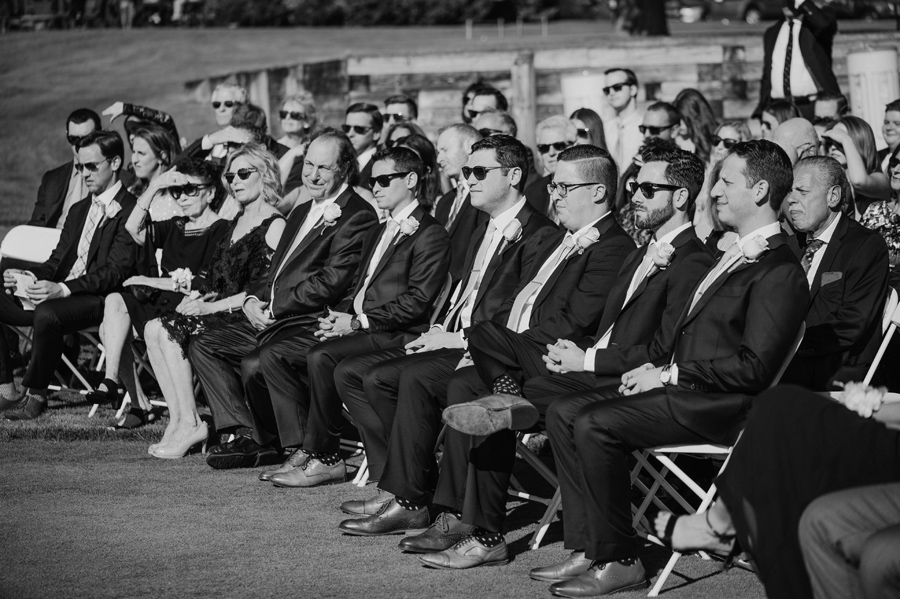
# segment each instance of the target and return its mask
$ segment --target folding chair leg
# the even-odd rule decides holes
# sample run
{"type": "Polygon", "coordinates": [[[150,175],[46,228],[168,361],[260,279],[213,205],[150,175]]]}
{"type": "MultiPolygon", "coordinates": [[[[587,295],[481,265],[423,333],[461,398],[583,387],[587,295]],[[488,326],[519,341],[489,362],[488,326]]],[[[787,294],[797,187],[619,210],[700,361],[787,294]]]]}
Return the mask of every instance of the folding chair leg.
{"type": "Polygon", "coordinates": [[[556,515],[561,506],[561,490],[558,486],[556,491],[536,529],[529,544],[531,550],[539,548],[540,544],[548,529],[550,524],[556,515]]]}
{"type": "Polygon", "coordinates": [[[357,472],[355,477],[352,482],[355,485],[359,487],[364,487],[367,483],[369,474],[368,470],[367,457],[364,458],[357,472]]]}
{"type": "Polygon", "coordinates": [[[648,595],[650,597],[656,597],[659,593],[668,577],[673,570],[675,565],[681,556],[683,554],[676,552],[674,552],[664,568],[661,572],[656,582],[648,595]]]}

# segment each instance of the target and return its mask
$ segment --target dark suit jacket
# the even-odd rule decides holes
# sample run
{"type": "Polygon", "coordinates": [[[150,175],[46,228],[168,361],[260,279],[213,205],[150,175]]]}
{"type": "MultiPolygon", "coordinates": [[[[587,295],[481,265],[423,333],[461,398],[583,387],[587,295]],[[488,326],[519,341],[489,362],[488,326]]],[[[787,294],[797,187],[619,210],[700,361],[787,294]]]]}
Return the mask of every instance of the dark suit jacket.
{"type": "MultiPolygon", "coordinates": [[[[521,238],[516,242],[509,244],[502,240],[496,252],[490,259],[484,273],[474,301],[471,320],[472,324],[491,319],[521,282],[523,276],[531,270],[536,253],[546,239],[558,233],[558,229],[554,223],[540,213],[526,201],[516,217],[522,225],[521,238]]],[[[459,283],[460,288],[465,288],[471,275],[476,255],[487,230],[488,221],[485,221],[477,230],[469,247],[463,269],[466,275],[459,283]]]]}
{"type": "Polygon", "coordinates": [[[359,176],[359,180],[357,184],[362,187],[371,191],[371,188],[367,180],[371,177],[373,168],[373,161],[370,157],[370,160],[360,169],[359,176]]]}
{"type": "Polygon", "coordinates": [[[48,171],[43,175],[37,195],[37,199],[28,225],[46,227],[56,227],[61,215],[73,168],[73,160],[48,171]]]}
{"type": "Polygon", "coordinates": [[[271,309],[277,322],[259,334],[267,337],[287,324],[312,324],[327,306],[336,306],[347,294],[356,277],[364,239],[368,229],[379,222],[372,206],[349,187],[336,199],[335,204],[341,208],[341,215],[333,225],[327,227],[322,219],[292,252],[280,274],[275,276],[278,268],[312,206],[312,202],[307,202],[296,207],[289,216],[282,236],[273,256],[270,268],[265,278],[251,283],[249,295],[268,302],[274,287],[274,300],[271,309]]]}
{"type": "MultiPolygon", "coordinates": [[[[419,205],[411,214],[420,224],[416,232],[408,236],[398,233],[379,261],[370,283],[366,289],[363,302],[363,311],[369,322],[369,332],[390,331],[422,332],[427,329],[432,305],[442,289],[449,266],[449,237],[445,229],[419,205]]],[[[365,281],[374,253],[381,240],[387,224],[383,223],[369,229],[366,235],[356,282],[352,290],[338,307],[338,311],[353,313],[353,301],[365,281]]]]}
{"type": "Polygon", "coordinates": [[[646,253],[646,246],[637,249],[627,259],[610,294],[595,336],[574,341],[584,350],[596,344],[612,325],[609,347],[596,351],[594,373],[598,376],[618,376],[643,364],[667,358],[675,341],[675,325],[685,306],[691,301],[695,288],[714,262],[712,254],[695,234],[694,229],[690,227],[675,237],[672,244],[675,250],[671,263],[667,268],[643,279],[628,302],[622,306],[630,284],[646,253]]]}
{"type": "MultiPolygon", "coordinates": [[[[685,427],[718,443],[732,442],[750,404],[751,398],[768,387],[783,364],[807,312],[809,293],[805,275],[782,232],[768,238],[769,249],[754,263],[741,264],[730,273],[718,277],[702,296],[692,311],[688,300],[675,327],[676,339],[671,355],[679,370],[678,385],[664,387],[674,419],[685,427]]],[[[656,362],[658,366],[670,362],[665,358],[656,362]]]]}
{"type": "Polygon", "coordinates": [[[112,200],[121,206],[121,210],[112,218],[102,220],[91,240],[85,275],[69,281],[65,281],[77,258],[78,245],[92,202],[90,197],[76,203],[72,206],[56,247],[46,262],[31,270],[38,279],[66,283],[72,294],[105,295],[117,289],[136,267],[136,248],[131,236],[125,229],[125,224],[137,201],[123,186],[112,200]]]}
{"type": "Polygon", "coordinates": [[[826,390],[833,377],[841,381],[862,380],[881,340],[881,320],[888,288],[889,262],[887,246],[881,236],[843,215],[835,228],[833,237],[825,249],[810,290],[811,301],[806,319],[807,328],[801,345],[782,381],[801,385],[817,391],[826,390]]]}
{"type": "Polygon", "coordinates": [[[525,195],[528,199],[529,203],[544,215],[549,216],[551,201],[547,186],[552,180],[553,175],[551,174],[538,179],[533,183],[527,186],[525,190],[525,195]]]}
{"type": "MultiPolygon", "coordinates": [[[[580,253],[575,253],[562,263],[549,277],[536,298],[530,317],[530,328],[522,333],[524,337],[542,346],[556,342],[559,338],[570,339],[592,333],[597,329],[603,309],[625,259],[635,246],[633,241],[616,222],[611,212],[596,225],[600,235],[599,240],[580,253]]],[[[531,270],[492,320],[501,323],[505,326],[517,295],[538,273],[543,264],[562,242],[566,235],[566,231],[557,231],[556,235],[548,236],[538,249],[531,270]]]]}
{"type": "MultiPolygon", "coordinates": [[[[803,15],[802,27],[799,36],[799,48],[804,61],[820,93],[841,94],[840,88],[833,71],[832,62],[832,50],[833,40],[837,30],[837,24],[834,16],[822,10],[811,0],[807,0],[797,9],[797,13],[803,15]]],[[[753,114],[754,117],[759,117],[771,99],[771,71],[775,44],[784,21],[781,20],[769,27],[764,34],[764,60],[759,103],[753,114]]]]}
{"type": "MultiPolygon", "coordinates": [[[[489,220],[489,216],[484,212],[473,207],[470,201],[470,197],[465,197],[458,213],[449,230],[451,249],[451,257],[450,272],[455,283],[463,278],[467,272],[463,267],[469,245],[476,231],[489,220]]],[[[456,190],[452,190],[443,195],[435,207],[434,214],[435,218],[445,227],[448,221],[451,208],[456,194],[456,190]]]]}

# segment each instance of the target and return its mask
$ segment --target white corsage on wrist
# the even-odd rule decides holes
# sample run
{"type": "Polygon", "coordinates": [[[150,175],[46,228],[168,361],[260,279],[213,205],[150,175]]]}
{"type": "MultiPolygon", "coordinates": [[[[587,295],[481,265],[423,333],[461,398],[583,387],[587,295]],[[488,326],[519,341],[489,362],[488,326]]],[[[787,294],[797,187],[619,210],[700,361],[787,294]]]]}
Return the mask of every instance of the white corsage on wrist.
{"type": "Polygon", "coordinates": [[[170,272],[170,278],[172,279],[173,291],[178,292],[189,292],[191,289],[191,283],[193,278],[193,274],[189,268],[179,268],[170,272]]]}
{"type": "Polygon", "coordinates": [[[850,382],[844,384],[844,389],[843,393],[835,394],[839,402],[862,417],[867,418],[871,417],[874,412],[878,411],[883,403],[888,390],[883,387],[869,387],[860,382],[850,382]]]}

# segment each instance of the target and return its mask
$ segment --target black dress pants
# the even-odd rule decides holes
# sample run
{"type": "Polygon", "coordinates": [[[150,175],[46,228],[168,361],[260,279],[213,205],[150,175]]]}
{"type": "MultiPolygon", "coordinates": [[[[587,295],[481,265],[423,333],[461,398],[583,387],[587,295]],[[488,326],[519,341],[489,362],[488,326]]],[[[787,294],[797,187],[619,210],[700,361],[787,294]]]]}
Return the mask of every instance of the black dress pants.
{"type": "MultiPolygon", "coordinates": [[[[32,356],[21,384],[26,388],[41,391],[46,390],[52,380],[64,349],[64,336],[92,326],[101,324],[104,311],[104,298],[96,295],[77,295],[45,301],[37,305],[34,311],[26,311],[10,294],[0,293],[0,323],[12,326],[33,326],[33,339],[32,356]]],[[[12,382],[12,368],[10,362],[10,349],[6,335],[0,335],[0,383],[12,382]]]]}

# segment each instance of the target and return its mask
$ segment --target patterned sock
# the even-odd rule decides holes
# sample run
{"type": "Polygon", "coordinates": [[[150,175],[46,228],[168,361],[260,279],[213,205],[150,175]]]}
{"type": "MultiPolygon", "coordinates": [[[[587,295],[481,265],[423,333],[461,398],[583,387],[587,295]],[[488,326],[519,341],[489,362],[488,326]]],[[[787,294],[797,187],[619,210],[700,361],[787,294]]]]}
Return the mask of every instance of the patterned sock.
{"type": "Polygon", "coordinates": [[[333,466],[339,463],[341,460],[340,456],[337,454],[317,453],[313,456],[326,466],[333,466]]]}
{"type": "Polygon", "coordinates": [[[492,389],[492,393],[497,394],[504,394],[509,395],[522,396],[522,392],[521,388],[511,376],[507,374],[505,374],[495,378],[492,389]]]}
{"type": "Polygon", "coordinates": [[[406,510],[414,511],[420,509],[424,506],[405,499],[399,497],[395,497],[396,503],[406,510]]]}
{"type": "Polygon", "coordinates": [[[492,532],[477,527],[472,533],[472,535],[478,542],[487,547],[493,547],[500,544],[503,540],[502,533],[492,532]]]}

